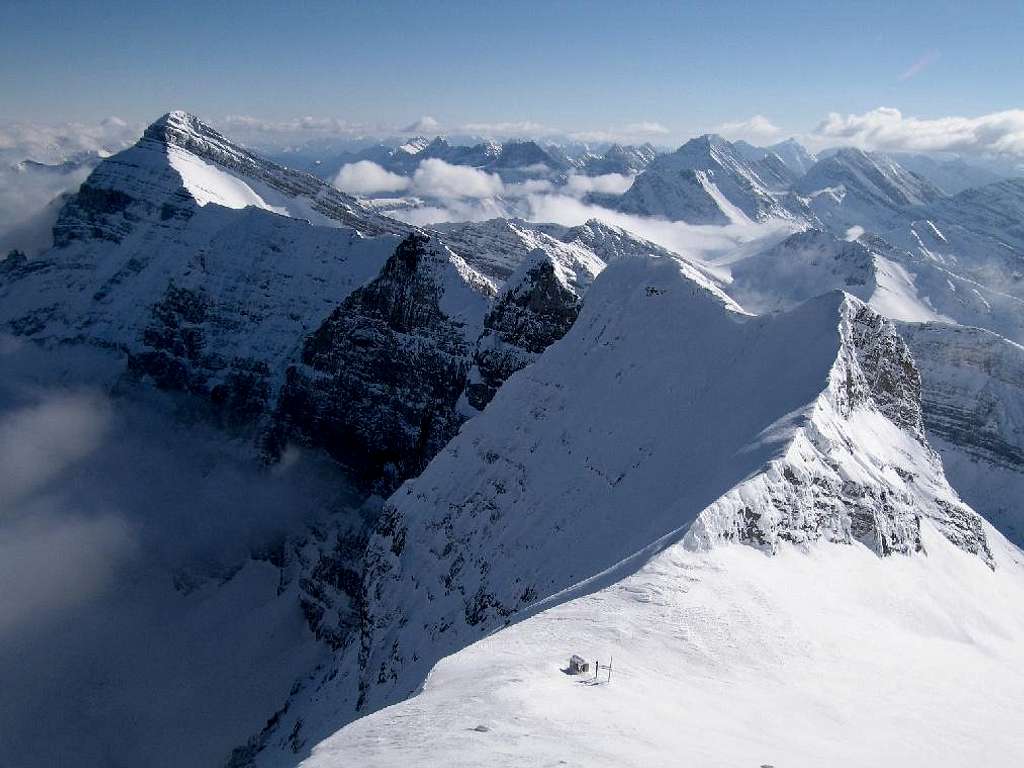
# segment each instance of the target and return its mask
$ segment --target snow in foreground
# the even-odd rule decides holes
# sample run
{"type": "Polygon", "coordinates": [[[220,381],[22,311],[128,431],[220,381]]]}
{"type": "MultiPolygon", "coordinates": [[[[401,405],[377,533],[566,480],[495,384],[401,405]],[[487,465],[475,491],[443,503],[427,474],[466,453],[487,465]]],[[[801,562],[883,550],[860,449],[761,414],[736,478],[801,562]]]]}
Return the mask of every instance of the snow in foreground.
{"type": "Polygon", "coordinates": [[[1017,765],[1024,748],[1020,714],[1024,709],[1024,554],[986,525],[998,565],[993,572],[978,558],[958,550],[924,522],[927,556],[880,558],[860,545],[815,544],[804,549],[788,546],[772,558],[746,546],[724,546],[702,554],[673,545],[632,577],[596,593],[562,604],[474,644],[436,664],[420,695],[353,723],[319,745],[303,767],[427,765],[447,766],[518,765],[639,766],[686,764],[705,766],[912,766],[1017,765]],[[614,664],[611,683],[593,684],[560,671],[572,653],[614,664]]]}

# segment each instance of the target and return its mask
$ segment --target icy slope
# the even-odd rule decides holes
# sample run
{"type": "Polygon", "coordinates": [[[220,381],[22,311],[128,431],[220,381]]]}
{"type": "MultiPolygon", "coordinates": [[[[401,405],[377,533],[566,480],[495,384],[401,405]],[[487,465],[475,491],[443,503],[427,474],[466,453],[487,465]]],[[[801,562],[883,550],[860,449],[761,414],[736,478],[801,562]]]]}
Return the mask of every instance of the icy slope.
{"type": "Polygon", "coordinates": [[[879,554],[920,552],[923,520],[986,564],[991,558],[979,517],[956,498],[922,432],[917,371],[891,326],[854,299],[835,292],[768,319],[745,316],[716,289],[667,260],[631,260],[608,268],[595,283],[571,332],[527,370],[512,377],[481,416],[471,421],[418,478],[404,485],[389,501],[367,556],[368,621],[364,635],[360,703],[369,710],[411,694],[435,658],[462,646],[546,598],[567,599],[572,588],[588,591],[627,576],[664,547],[685,538],[694,549],[734,540],[775,552],[793,541],[863,542],[879,554]]]}
{"type": "Polygon", "coordinates": [[[994,572],[926,527],[923,537],[928,557],[879,559],[866,548],[818,544],[782,550],[772,559],[746,547],[725,547],[701,554],[673,545],[626,580],[558,606],[483,639],[436,664],[418,696],[354,722],[316,747],[302,768],[335,768],[348,765],[497,766],[545,765],[614,766],[693,765],[728,768],[765,765],[802,767],[883,765],[913,768],[958,768],[978,762],[998,768],[1015,766],[1024,750],[1024,738],[1017,722],[1024,700],[1024,617],[1024,556],[989,529],[998,565],[994,572]],[[561,673],[572,653],[613,666],[610,684],[602,667],[599,685],[561,673]]]}

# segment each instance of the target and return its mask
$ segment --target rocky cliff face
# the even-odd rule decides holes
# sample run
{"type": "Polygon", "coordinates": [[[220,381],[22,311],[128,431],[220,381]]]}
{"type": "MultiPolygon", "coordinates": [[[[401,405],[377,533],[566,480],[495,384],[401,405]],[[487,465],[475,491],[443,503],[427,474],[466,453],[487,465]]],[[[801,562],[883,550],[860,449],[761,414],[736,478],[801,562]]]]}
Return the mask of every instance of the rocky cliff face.
{"type": "Polygon", "coordinates": [[[483,332],[478,342],[466,388],[467,400],[474,409],[481,410],[489,403],[500,386],[514,373],[528,366],[550,345],[564,336],[575,321],[581,305],[581,297],[573,288],[568,274],[543,251],[538,249],[508,282],[508,286],[498,298],[485,319],[483,332]]]}
{"type": "Polygon", "coordinates": [[[290,367],[279,399],[268,445],[271,453],[279,453],[289,440],[323,448],[352,470],[366,488],[385,495],[419,471],[453,437],[464,420],[485,406],[508,377],[527,365],[570,328],[579,310],[580,295],[573,289],[572,276],[540,249],[516,273],[491,307],[495,287],[437,239],[414,234],[401,243],[376,279],[352,293],[304,343],[301,364],[290,367]],[[470,409],[459,407],[464,392],[470,409]]]}
{"type": "Polygon", "coordinates": [[[1024,377],[1024,348],[989,331],[934,323],[922,324],[901,324],[900,332],[910,346],[922,376],[922,397],[924,422],[929,439],[941,454],[947,475],[965,500],[1017,544],[1024,542],[1024,377]]]}
{"type": "Polygon", "coordinates": [[[481,324],[494,290],[493,285],[437,240],[413,234],[401,243],[376,279],[352,293],[303,344],[301,364],[290,367],[278,403],[269,448],[279,452],[289,439],[320,447],[351,469],[364,486],[386,495],[404,479],[418,473],[430,458],[454,435],[462,421],[455,408],[465,386],[481,324]]]}

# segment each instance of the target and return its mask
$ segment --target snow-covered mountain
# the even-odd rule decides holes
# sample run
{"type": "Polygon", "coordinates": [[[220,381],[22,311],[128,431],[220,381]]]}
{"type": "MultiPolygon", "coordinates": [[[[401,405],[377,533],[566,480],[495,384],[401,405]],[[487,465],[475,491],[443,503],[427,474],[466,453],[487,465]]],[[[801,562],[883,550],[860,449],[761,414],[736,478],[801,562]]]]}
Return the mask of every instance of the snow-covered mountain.
{"type": "Polygon", "coordinates": [[[481,415],[471,420],[417,479],[408,482],[388,501],[369,547],[365,587],[367,620],[360,645],[346,650],[314,695],[331,705],[318,709],[308,695],[299,696],[263,744],[267,750],[294,727],[308,739],[325,733],[328,717],[346,721],[413,694],[436,661],[502,626],[628,578],[671,546],[689,553],[746,545],[783,556],[794,546],[817,542],[890,556],[925,558],[933,547],[962,550],[990,573],[1005,545],[951,489],[924,435],[917,370],[893,326],[848,294],[830,293],[770,318],[750,316],[704,277],[669,259],[630,259],[611,266],[596,280],[572,329],[528,368],[508,380],[481,415]]]}
{"type": "Polygon", "coordinates": [[[205,396],[230,418],[250,419],[269,406],[299,339],[316,328],[344,296],[377,273],[395,247],[405,226],[364,210],[355,200],[308,175],[288,171],[242,150],[188,114],[172,112],[152,125],[135,146],[103,161],[61,209],[54,228],[55,247],[33,260],[5,260],[0,319],[14,333],[51,347],[73,344],[111,352],[114,366],[128,365],[133,374],[152,379],[161,387],[205,396]]]}
{"type": "Polygon", "coordinates": [[[970,162],[961,157],[949,158],[938,158],[927,155],[907,153],[894,153],[893,158],[904,168],[927,180],[948,195],[953,195],[970,188],[983,186],[1013,175],[1012,168],[1008,167],[1001,174],[985,165],[970,162]]]}
{"type": "Polygon", "coordinates": [[[649,143],[638,145],[624,145],[616,143],[612,145],[600,155],[588,155],[581,167],[582,172],[592,175],[599,175],[613,173],[628,175],[639,173],[647,168],[657,155],[657,149],[649,143]]]}
{"type": "Polygon", "coordinates": [[[797,177],[803,176],[817,161],[816,156],[810,152],[794,138],[790,138],[776,144],[766,147],[767,150],[777,155],[797,177]]]}
{"type": "Polygon", "coordinates": [[[942,197],[942,192],[929,182],[904,168],[890,158],[871,154],[855,148],[844,148],[819,161],[807,171],[794,187],[794,191],[804,199],[815,217],[838,233],[856,225],[872,232],[886,232],[905,208],[933,203],[942,197]]]}
{"type": "Polygon", "coordinates": [[[885,235],[888,239],[913,250],[951,272],[968,278],[986,288],[1024,300],[1024,225],[1024,179],[1009,179],[1003,181],[963,191],[956,195],[907,211],[905,222],[885,235]]]}
{"type": "MultiPolygon", "coordinates": [[[[763,220],[770,217],[791,218],[790,214],[772,193],[778,179],[742,155],[733,145],[716,135],[707,135],[691,140],[672,153],[659,156],[649,164],[617,202],[616,207],[623,212],[651,216],[659,216],[695,224],[724,224],[763,220]]],[[[775,170],[787,170],[778,157],[775,170]]]]}
{"type": "Polygon", "coordinates": [[[727,277],[722,284],[744,307],[756,312],[769,312],[787,308],[827,290],[845,290],[867,302],[875,309],[890,319],[914,322],[941,321],[989,328],[1015,340],[1024,339],[1024,318],[1020,311],[1020,300],[994,289],[988,288],[942,264],[918,252],[896,248],[878,236],[864,235],[857,239],[846,240],[821,230],[809,228],[765,249],[727,258],[716,269],[727,277]]]}

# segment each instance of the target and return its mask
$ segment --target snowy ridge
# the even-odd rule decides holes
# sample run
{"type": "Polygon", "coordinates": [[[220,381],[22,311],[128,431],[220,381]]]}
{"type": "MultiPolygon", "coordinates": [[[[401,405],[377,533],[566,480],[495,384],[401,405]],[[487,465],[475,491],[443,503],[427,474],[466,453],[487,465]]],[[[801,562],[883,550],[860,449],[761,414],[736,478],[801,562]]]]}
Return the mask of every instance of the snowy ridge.
{"type": "Polygon", "coordinates": [[[1016,721],[1024,675],[1024,652],[1018,639],[1024,631],[1019,605],[1024,595],[1024,555],[985,525],[994,542],[995,571],[951,544],[924,522],[921,530],[928,557],[877,558],[866,548],[817,543],[783,549],[771,559],[748,547],[718,547],[702,553],[672,545],[628,578],[560,604],[483,638],[435,664],[418,695],[353,722],[316,746],[302,768],[337,768],[357,762],[370,768],[390,768],[397,764],[453,767],[575,764],[605,768],[644,768],[676,762],[718,768],[743,765],[834,766],[857,768],[878,763],[936,768],[961,768],[983,754],[995,765],[1011,765],[1024,746],[1016,721]],[[602,664],[598,678],[563,674],[569,652],[602,664]]]}
{"type": "Polygon", "coordinates": [[[978,517],[962,503],[945,479],[938,456],[925,442],[920,402],[920,378],[906,347],[893,326],[856,299],[846,296],[839,310],[842,352],[829,373],[829,387],[813,404],[806,428],[800,428],[782,459],[770,462],[766,472],[736,487],[701,513],[685,539],[689,546],[706,548],[718,540],[751,541],[776,552],[781,541],[802,542],[818,538],[846,543],[858,539],[880,554],[908,554],[921,549],[920,524],[924,516],[954,544],[991,562],[991,554],[978,517]]]}
{"type": "Polygon", "coordinates": [[[728,539],[778,551],[780,541],[861,541],[879,554],[920,552],[922,519],[935,524],[949,541],[991,563],[990,550],[978,516],[955,497],[921,432],[916,370],[891,326],[854,299],[834,293],[773,318],[749,318],[732,310],[715,293],[685,277],[673,261],[635,260],[609,267],[595,283],[571,332],[523,374],[509,381],[482,415],[471,421],[418,478],[405,484],[388,502],[367,556],[368,623],[363,642],[361,707],[373,709],[413,692],[433,660],[508,620],[538,601],[604,573],[597,586],[621,579],[655,553],[685,535],[694,547],[728,539]]]}

